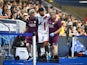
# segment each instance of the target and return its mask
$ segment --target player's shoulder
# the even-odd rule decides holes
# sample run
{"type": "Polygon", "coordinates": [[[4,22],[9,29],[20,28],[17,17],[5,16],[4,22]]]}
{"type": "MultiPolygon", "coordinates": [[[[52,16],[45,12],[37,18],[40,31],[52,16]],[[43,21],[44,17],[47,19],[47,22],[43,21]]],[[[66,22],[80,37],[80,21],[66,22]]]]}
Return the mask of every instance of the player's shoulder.
{"type": "Polygon", "coordinates": [[[45,19],[49,19],[50,18],[49,14],[45,14],[44,17],[45,19]]]}
{"type": "Polygon", "coordinates": [[[36,17],[40,17],[40,14],[39,13],[34,16],[36,17]]]}
{"type": "Polygon", "coordinates": [[[43,15],[49,17],[50,17],[50,14],[46,13],[48,14],[43,15]]]}

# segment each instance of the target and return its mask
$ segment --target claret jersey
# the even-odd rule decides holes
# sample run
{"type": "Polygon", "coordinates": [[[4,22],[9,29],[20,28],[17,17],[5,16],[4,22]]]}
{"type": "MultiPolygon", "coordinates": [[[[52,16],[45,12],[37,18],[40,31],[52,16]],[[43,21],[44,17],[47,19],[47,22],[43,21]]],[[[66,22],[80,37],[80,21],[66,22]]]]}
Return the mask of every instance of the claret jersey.
{"type": "Polygon", "coordinates": [[[28,27],[28,32],[37,32],[38,26],[38,21],[36,17],[34,18],[29,18],[29,19],[26,26],[28,27]]]}

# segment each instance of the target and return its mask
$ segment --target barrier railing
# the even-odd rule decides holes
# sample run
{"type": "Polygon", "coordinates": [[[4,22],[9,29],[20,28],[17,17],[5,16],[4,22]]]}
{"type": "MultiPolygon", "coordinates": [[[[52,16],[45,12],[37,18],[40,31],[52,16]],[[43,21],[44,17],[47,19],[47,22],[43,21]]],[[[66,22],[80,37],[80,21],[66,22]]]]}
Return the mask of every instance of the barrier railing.
{"type": "MultiPolygon", "coordinates": [[[[11,34],[11,32],[16,32],[21,33],[22,32],[23,33],[26,27],[26,23],[20,20],[16,20],[8,19],[0,19],[0,34],[4,34],[5,35],[0,35],[0,38],[1,39],[6,40],[2,43],[3,45],[6,41],[7,44],[9,44],[9,54],[10,54],[11,42],[12,44],[11,39],[13,37],[8,34],[6,34],[10,36],[6,37],[6,35],[5,37],[6,33],[5,34],[2,32],[6,32],[11,34]]],[[[13,35],[15,34],[13,33],[12,33],[13,35]]],[[[1,43],[2,41],[1,40],[0,41],[1,43]]]]}
{"type": "MultiPolygon", "coordinates": [[[[8,41],[9,45],[9,55],[10,53],[10,47],[11,49],[10,44],[10,35],[9,38],[9,42],[8,39],[6,39],[2,36],[0,36],[1,37],[3,38],[8,41]]],[[[7,27],[8,29],[9,34],[10,32],[10,30],[9,25],[8,27],[5,23],[4,24],[1,20],[0,23],[7,27]]]]}
{"type": "MultiPolygon", "coordinates": [[[[10,32],[12,33],[0,32],[0,35],[10,35],[23,36],[32,36],[33,38],[33,65],[36,65],[36,35],[32,33],[14,33],[10,32]]],[[[74,57],[74,44],[76,43],[77,39],[78,38],[74,36],[73,38],[72,36],[72,57],[74,57]]],[[[66,40],[65,44],[67,45],[66,41],[67,42],[67,39],[63,40],[63,39],[61,40],[60,41],[62,41],[62,42],[61,42],[60,43],[59,45],[57,46],[61,46],[60,45],[61,44],[62,46],[63,49],[65,49],[65,47],[63,47],[63,44],[62,44],[61,43],[62,43],[64,42],[63,41],[64,41],[66,40]]],[[[81,37],[83,38],[82,35],[81,37]]],[[[79,35],[78,39],[79,37],[80,37],[79,35]]],[[[63,38],[62,36],[61,38],[63,38]]],[[[85,40],[83,40],[81,39],[83,41],[85,40]]],[[[85,38],[85,37],[84,36],[84,38],[85,38]]],[[[62,51],[62,50],[61,49],[61,51],[62,51]]],[[[66,51],[65,50],[65,52],[66,52],[66,51]]],[[[80,39],[79,39],[79,40],[80,40],[80,39]]]]}
{"type": "Polygon", "coordinates": [[[71,56],[74,57],[75,55],[74,56],[75,50],[75,43],[76,45],[78,40],[86,49],[87,47],[87,36],[73,36],[72,39],[72,43],[71,54],[72,52],[71,56]]]}
{"type": "MultiPolygon", "coordinates": [[[[7,32],[9,33],[4,32],[0,32],[0,35],[10,35],[8,36],[12,35],[23,36],[32,36],[33,38],[33,65],[36,65],[36,34],[34,33],[11,33],[7,32]]],[[[10,52],[10,49],[9,50],[10,52]]]]}

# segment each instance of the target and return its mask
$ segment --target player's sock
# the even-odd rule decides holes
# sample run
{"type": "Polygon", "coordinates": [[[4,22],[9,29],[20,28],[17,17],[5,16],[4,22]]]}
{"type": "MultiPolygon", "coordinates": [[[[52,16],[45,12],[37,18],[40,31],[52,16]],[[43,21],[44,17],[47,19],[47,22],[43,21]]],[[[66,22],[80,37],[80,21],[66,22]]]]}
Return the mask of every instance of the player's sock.
{"type": "Polygon", "coordinates": [[[32,57],[32,55],[33,54],[29,53],[29,56],[32,57]]]}
{"type": "Polygon", "coordinates": [[[43,47],[39,50],[41,50],[41,56],[45,54],[45,48],[43,47]]]}
{"type": "Polygon", "coordinates": [[[41,49],[41,43],[39,43],[37,44],[38,56],[40,56],[41,52],[40,47],[41,49]]]}
{"type": "Polygon", "coordinates": [[[47,53],[51,52],[49,51],[49,47],[47,46],[45,46],[45,52],[49,52],[47,53]]]}

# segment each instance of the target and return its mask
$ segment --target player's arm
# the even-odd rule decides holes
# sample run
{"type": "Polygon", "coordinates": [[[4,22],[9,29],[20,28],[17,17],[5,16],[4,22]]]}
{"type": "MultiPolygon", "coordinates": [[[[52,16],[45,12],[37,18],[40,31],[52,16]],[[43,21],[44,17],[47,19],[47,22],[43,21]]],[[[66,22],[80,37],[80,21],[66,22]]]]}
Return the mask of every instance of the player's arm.
{"type": "Polygon", "coordinates": [[[36,14],[35,16],[37,20],[39,26],[40,25],[42,24],[42,22],[39,22],[38,17],[39,19],[39,14],[36,14]]]}
{"type": "Polygon", "coordinates": [[[60,32],[62,28],[62,26],[61,21],[58,21],[58,29],[54,32],[50,33],[50,36],[53,37],[57,34],[60,33],[60,32]]]}
{"type": "Polygon", "coordinates": [[[61,29],[63,28],[61,27],[54,32],[50,33],[50,36],[53,37],[57,34],[60,33],[61,29]]]}
{"type": "Polygon", "coordinates": [[[8,16],[4,16],[0,15],[0,18],[5,18],[6,19],[10,17],[8,16]]]}
{"type": "Polygon", "coordinates": [[[55,31],[54,34],[56,34],[60,33],[60,32],[62,28],[61,26],[60,28],[55,31]]]}
{"type": "Polygon", "coordinates": [[[60,19],[56,18],[55,21],[59,22],[57,23],[58,25],[58,29],[53,33],[56,34],[60,33],[60,32],[62,28],[62,24],[60,19]]]}

